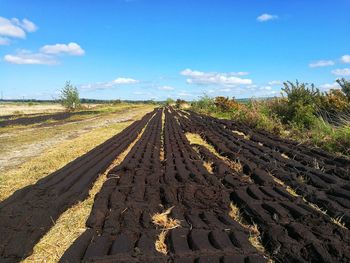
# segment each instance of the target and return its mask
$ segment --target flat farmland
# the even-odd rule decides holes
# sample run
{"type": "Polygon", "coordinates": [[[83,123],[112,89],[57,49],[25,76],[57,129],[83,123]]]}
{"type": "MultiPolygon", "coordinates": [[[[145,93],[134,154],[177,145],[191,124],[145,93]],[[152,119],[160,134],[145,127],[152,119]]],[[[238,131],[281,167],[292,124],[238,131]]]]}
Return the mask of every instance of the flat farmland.
{"type": "Polygon", "coordinates": [[[49,258],[53,262],[238,262],[349,262],[350,258],[350,170],[350,160],[289,140],[283,139],[232,121],[216,119],[190,111],[183,111],[168,107],[150,108],[143,108],[121,128],[113,130],[110,126],[96,128],[109,133],[87,151],[70,158],[66,163],[28,183],[19,184],[17,188],[7,192],[0,204],[0,262],[39,262],[49,258]],[[88,199],[88,203],[78,224],[72,218],[88,199]],[[64,244],[60,244],[60,231],[66,235],[75,232],[64,244]]]}

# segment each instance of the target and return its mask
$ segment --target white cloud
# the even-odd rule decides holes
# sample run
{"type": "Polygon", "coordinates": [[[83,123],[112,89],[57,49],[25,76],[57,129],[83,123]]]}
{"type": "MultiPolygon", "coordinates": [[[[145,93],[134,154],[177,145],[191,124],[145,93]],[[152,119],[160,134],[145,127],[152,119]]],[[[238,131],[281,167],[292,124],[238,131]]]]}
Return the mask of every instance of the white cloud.
{"type": "Polygon", "coordinates": [[[338,69],[332,70],[332,74],[339,76],[350,76],[350,68],[341,68],[343,69],[338,69]]]}
{"type": "Polygon", "coordinates": [[[274,20],[278,19],[278,16],[277,15],[273,15],[266,13],[263,14],[257,17],[257,21],[261,22],[265,22],[270,20],[274,20]]]}
{"type": "Polygon", "coordinates": [[[268,82],[268,85],[273,86],[278,85],[282,85],[283,84],[282,81],[277,80],[273,80],[273,81],[268,82]]]}
{"type": "Polygon", "coordinates": [[[114,80],[106,82],[99,82],[81,85],[80,88],[83,90],[91,90],[89,91],[96,90],[100,90],[113,88],[117,86],[128,85],[132,84],[136,84],[140,82],[141,81],[132,78],[120,77],[119,77],[114,80]]]}
{"type": "Polygon", "coordinates": [[[158,87],[159,90],[170,91],[174,90],[176,88],[169,86],[160,86],[162,87],[158,87]]]}
{"type": "Polygon", "coordinates": [[[320,90],[323,91],[327,91],[331,89],[339,89],[340,87],[338,83],[336,82],[332,83],[326,83],[319,86],[320,90]]]}
{"type": "Polygon", "coordinates": [[[313,68],[317,67],[321,67],[332,66],[335,64],[334,61],[330,60],[319,60],[321,61],[317,61],[309,64],[309,67],[313,68]]]}
{"type": "Polygon", "coordinates": [[[61,44],[47,45],[43,46],[40,50],[42,53],[49,54],[59,54],[63,53],[75,56],[81,56],[85,54],[85,51],[76,43],[72,42],[68,44],[61,44]]]}
{"type": "Polygon", "coordinates": [[[0,37],[0,46],[3,45],[9,45],[10,43],[10,39],[9,39],[5,37],[0,37]]]}
{"type": "Polygon", "coordinates": [[[0,36],[4,37],[13,38],[19,38],[23,39],[26,38],[26,32],[33,32],[37,30],[37,26],[34,23],[27,19],[20,20],[16,18],[9,19],[0,16],[0,36]]]}
{"type": "Polygon", "coordinates": [[[23,50],[14,55],[6,55],[4,56],[4,60],[9,63],[14,64],[27,65],[31,64],[40,65],[38,64],[45,65],[54,65],[59,63],[52,57],[44,54],[38,53],[32,53],[28,51],[23,50]]]}
{"type": "MultiPolygon", "coordinates": [[[[84,51],[77,43],[71,43],[67,45],[62,44],[52,45],[47,45],[42,47],[39,52],[35,53],[30,51],[25,50],[21,50],[14,55],[8,54],[4,56],[4,60],[9,63],[16,64],[34,64],[53,65],[58,64],[57,57],[59,54],[64,53],[68,55],[83,55],[84,51]]],[[[129,81],[131,80],[124,80],[118,81],[129,81]]],[[[0,45],[1,43],[1,37],[0,39],[0,45]]]]}
{"type": "Polygon", "coordinates": [[[248,85],[252,84],[252,80],[251,79],[241,78],[236,76],[243,76],[249,74],[246,72],[230,72],[226,73],[210,72],[204,72],[188,69],[186,69],[180,72],[181,75],[188,77],[186,81],[189,84],[208,85],[231,86],[231,87],[239,85],[248,85]]]}
{"type": "Polygon", "coordinates": [[[350,55],[345,55],[341,57],[341,61],[344,63],[350,63],[350,55]]]}
{"type": "Polygon", "coordinates": [[[38,28],[33,22],[27,19],[26,18],[21,21],[19,19],[15,18],[11,19],[12,23],[15,24],[23,29],[28,32],[35,32],[38,28]]]}
{"type": "Polygon", "coordinates": [[[112,83],[116,85],[132,84],[135,84],[139,82],[139,81],[132,78],[126,78],[120,77],[116,79],[111,82],[112,83]]]}

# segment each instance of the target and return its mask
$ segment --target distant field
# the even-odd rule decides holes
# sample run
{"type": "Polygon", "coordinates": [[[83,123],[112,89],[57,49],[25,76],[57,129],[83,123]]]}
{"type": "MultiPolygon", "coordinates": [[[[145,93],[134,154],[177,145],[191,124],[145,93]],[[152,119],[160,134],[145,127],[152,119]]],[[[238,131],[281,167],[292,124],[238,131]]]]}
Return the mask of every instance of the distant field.
{"type": "Polygon", "coordinates": [[[22,103],[4,102],[0,103],[0,116],[9,115],[30,114],[44,113],[48,113],[64,111],[65,109],[60,104],[54,103],[36,103],[38,104],[22,103]]]}

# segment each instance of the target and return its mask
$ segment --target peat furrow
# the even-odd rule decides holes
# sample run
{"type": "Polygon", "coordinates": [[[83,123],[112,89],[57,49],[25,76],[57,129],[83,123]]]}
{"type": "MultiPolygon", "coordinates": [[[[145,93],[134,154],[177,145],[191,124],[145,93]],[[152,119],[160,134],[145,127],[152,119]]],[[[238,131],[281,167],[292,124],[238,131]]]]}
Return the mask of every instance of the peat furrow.
{"type": "Polygon", "coordinates": [[[196,131],[215,147],[218,152],[234,160],[238,158],[243,166],[244,174],[230,173],[230,168],[220,159],[202,147],[199,151],[203,159],[210,160],[226,188],[231,191],[230,198],[240,209],[245,219],[251,224],[256,223],[262,235],[263,244],[271,256],[278,262],[348,262],[350,258],[350,234],[348,230],[332,223],[329,217],[311,208],[299,197],[295,197],[290,194],[281,186],[277,184],[265,170],[261,169],[250,158],[245,158],[245,155],[249,155],[249,151],[231,152],[230,147],[231,142],[219,133],[211,129],[209,123],[193,119],[189,121],[185,118],[179,118],[181,125],[187,131],[196,131]],[[254,182],[242,181],[243,175],[249,175],[254,182]]]}
{"type": "Polygon", "coordinates": [[[331,174],[326,174],[320,170],[308,167],[294,160],[282,157],[280,153],[267,148],[263,149],[253,142],[243,139],[239,136],[212,122],[201,116],[191,115],[189,120],[185,118],[181,118],[182,125],[186,130],[199,133],[219,151],[225,156],[233,160],[238,160],[243,164],[246,171],[254,175],[264,173],[269,173],[282,181],[293,189],[300,195],[310,202],[316,204],[334,218],[341,218],[347,227],[350,227],[350,182],[331,174]]]}
{"type": "Polygon", "coordinates": [[[231,218],[229,216],[229,203],[230,205],[229,193],[225,189],[216,175],[211,174],[206,170],[198,153],[194,151],[176,120],[173,112],[165,111],[166,119],[164,131],[165,166],[164,189],[162,192],[162,204],[166,207],[174,207],[170,215],[174,218],[181,220],[181,227],[170,231],[169,235],[166,242],[171,258],[174,262],[263,262],[268,261],[248,242],[249,232],[231,218]]]}
{"type": "Polygon", "coordinates": [[[232,121],[215,119],[210,117],[203,117],[218,124],[230,130],[242,132],[248,136],[250,140],[256,143],[255,146],[260,148],[267,147],[275,151],[277,151],[306,166],[318,169],[322,169],[325,173],[337,176],[350,181],[350,159],[333,155],[317,148],[300,144],[296,142],[284,140],[278,137],[263,131],[257,131],[250,129],[246,130],[246,126],[232,121]]]}
{"type": "Polygon", "coordinates": [[[342,157],[327,155],[328,158],[315,156],[312,152],[312,148],[294,146],[287,144],[278,141],[277,136],[270,138],[266,135],[261,135],[257,132],[250,130],[249,132],[245,131],[237,124],[223,120],[216,119],[212,117],[192,113],[190,117],[202,120],[202,121],[213,125],[227,137],[233,137],[238,140],[239,146],[246,146],[251,148],[249,149],[257,149],[265,153],[269,153],[272,157],[279,156],[279,162],[288,161],[297,167],[302,166],[309,171],[318,173],[320,172],[331,175],[333,177],[339,177],[340,181],[344,180],[345,182],[350,180],[350,160],[342,157]],[[236,134],[232,133],[232,131],[236,131],[243,132],[248,138],[247,140],[244,135],[236,134]],[[284,153],[284,157],[280,156],[284,153]]]}
{"type": "Polygon", "coordinates": [[[84,200],[93,184],[100,174],[105,171],[112,162],[118,155],[124,151],[133,140],[135,140],[154,113],[154,112],[146,114],[141,120],[135,122],[120,133],[65,166],[59,170],[31,185],[17,191],[7,199],[0,203],[0,234],[1,238],[0,251],[0,262],[17,262],[31,254],[34,246],[45,233],[50,229],[61,214],[70,207],[80,201],[84,200]]]}
{"type": "Polygon", "coordinates": [[[161,118],[157,116],[150,123],[140,140],[130,152],[121,165],[112,170],[109,175],[110,179],[104,185],[96,198],[92,212],[87,222],[88,229],[71,247],[62,258],[60,262],[74,262],[78,261],[95,262],[203,262],[265,262],[263,258],[248,242],[248,233],[240,226],[228,217],[229,195],[221,188],[210,183],[209,177],[214,177],[207,173],[198,156],[192,149],[181,132],[174,118],[165,110],[164,144],[165,156],[164,166],[160,167],[161,118]],[[155,250],[155,242],[161,231],[151,221],[151,216],[157,212],[161,212],[173,206],[170,217],[181,220],[181,227],[167,232],[165,241],[168,251],[166,255],[162,254],[155,250]]]}
{"type": "Polygon", "coordinates": [[[147,262],[158,262],[165,257],[155,251],[154,244],[157,235],[157,231],[151,223],[150,215],[160,210],[159,204],[161,204],[159,189],[159,181],[162,174],[160,159],[160,143],[161,117],[162,111],[158,110],[155,116],[149,123],[141,137],[135,144],[120,165],[114,168],[108,173],[107,178],[100,191],[96,196],[91,213],[86,223],[87,229],[72,245],[61,258],[60,262],[92,262],[90,261],[112,262],[118,259],[118,262],[136,262],[131,259],[138,256],[147,262]]]}
{"type": "MultiPolygon", "coordinates": [[[[262,143],[266,144],[269,148],[275,148],[282,152],[286,151],[299,160],[303,160],[304,157],[307,157],[310,166],[314,165],[314,158],[323,166],[327,165],[334,166],[338,168],[342,168],[348,171],[348,179],[350,175],[350,159],[345,157],[337,156],[333,154],[327,152],[319,148],[313,147],[309,145],[299,143],[299,142],[288,139],[284,139],[278,136],[272,134],[266,131],[261,130],[257,129],[253,129],[248,126],[238,122],[230,120],[219,119],[208,116],[200,115],[203,117],[218,124],[223,125],[232,130],[235,130],[243,133],[249,136],[251,140],[262,143]],[[311,156],[313,159],[309,160],[311,156]]],[[[191,114],[198,114],[196,113],[191,111],[191,114]]]]}

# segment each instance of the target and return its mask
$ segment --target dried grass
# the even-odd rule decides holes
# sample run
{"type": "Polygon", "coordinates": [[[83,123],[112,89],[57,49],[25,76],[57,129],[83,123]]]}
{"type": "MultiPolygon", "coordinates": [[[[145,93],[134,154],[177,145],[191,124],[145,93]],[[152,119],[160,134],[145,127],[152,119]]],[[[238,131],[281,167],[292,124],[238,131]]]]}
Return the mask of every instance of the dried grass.
{"type": "Polygon", "coordinates": [[[180,220],[169,217],[169,215],[174,207],[175,206],[173,206],[161,213],[156,213],[152,216],[152,220],[153,224],[154,224],[161,227],[162,229],[161,233],[159,234],[157,239],[155,242],[155,249],[159,252],[165,255],[169,252],[168,251],[166,243],[165,244],[166,237],[169,231],[176,228],[181,227],[181,223],[180,220]]]}
{"type": "Polygon", "coordinates": [[[235,130],[232,130],[232,133],[234,133],[244,137],[245,140],[250,140],[250,136],[245,134],[245,133],[235,130]]]}
{"type": "Polygon", "coordinates": [[[257,224],[254,223],[253,225],[249,224],[247,224],[241,215],[240,211],[237,205],[231,202],[230,207],[229,216],[243,227],[249,231],[249,236],[248,240],[256,249],[264,254],[266,254],[265,248],[262,244],[261,239],[261,235],[259,230],[257,224]]]}
{"type": "MultiPolygon", "coordinates": [[[[188,140],[191,144],[196,144],[201,145],[205,147],[212,153],[217,157],[226,163],[232,170],[236,172],[241,173],[243,169],[241,163],[238,161],[232,161],[229,159],[221,155],[216,151],[214,147],[204,140],[199,134],[195,133],[190,133],[189,132],[185,133],[185,135],[188,140]]],[[[210,168],[212,172],[212,168],[210,166],[210,168]]]]}
{"type": "Polygon", "coordinates": [[[174,207],[175,206],[168,208],[168,209],[161,213],[155,213],[152,217],[152,223],[156,225],[162,227],[163,230],[168,230],[176,228],[181,226],[181,224],[180,220],[171,218],[172,217],[168,217],[174,207]]]}
{"type": "Polygon", "coordinates": [[[289,156],[288,157],[285,153],[281,153],[281,156],[286,159],[290,159],[289,156]]]}
{"type": "Polygon", "coordinates": [[[164,230],[159,234],[157,239],[155,243],[155,249],[159,252],[165,255],[169,252],[168,251],[167,246],[165,242],[166,236],[168,232],[169,231],[164,230]]]}

